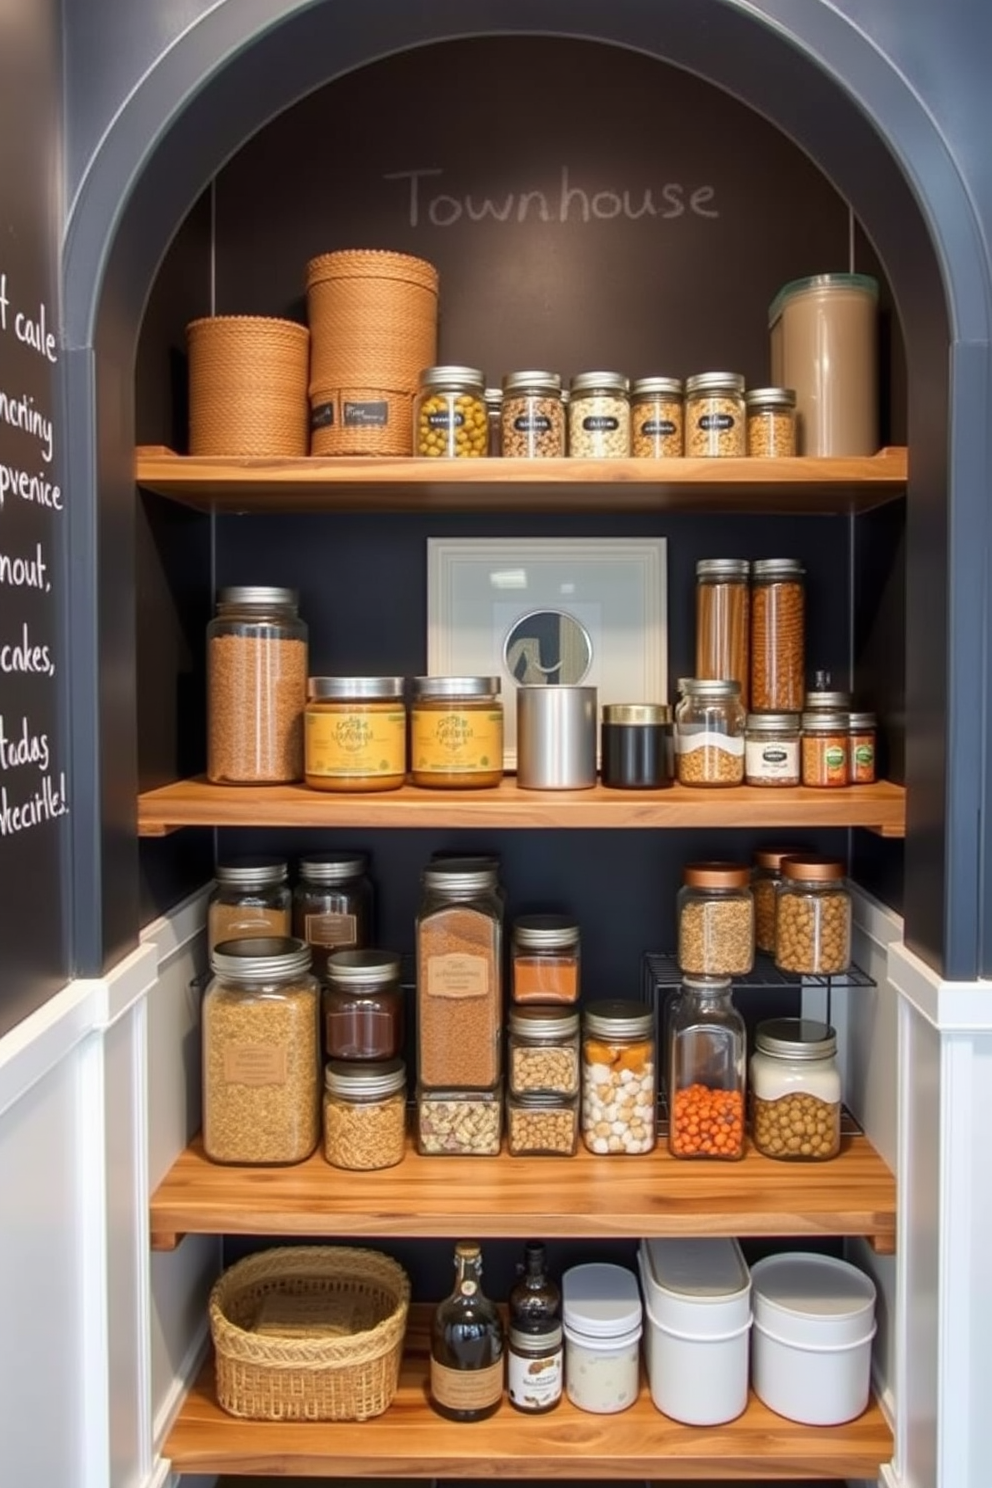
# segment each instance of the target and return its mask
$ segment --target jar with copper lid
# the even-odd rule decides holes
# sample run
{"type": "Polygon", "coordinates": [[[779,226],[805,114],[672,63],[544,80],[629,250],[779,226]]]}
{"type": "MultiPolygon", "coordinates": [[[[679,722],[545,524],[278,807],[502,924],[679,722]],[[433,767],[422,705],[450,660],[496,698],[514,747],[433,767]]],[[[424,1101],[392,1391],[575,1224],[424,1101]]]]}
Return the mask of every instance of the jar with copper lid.
{"type": "Polygon", "coordinates": [[[261,936],[288,936],[291,929],[291,893],[287,881],[287,862],[279,857],[255,856],[228,860],[215,866],[215,882],[208,899],[207,922],[208,952],[222,941],[261,936]]]}
{"type": "Polygon", "coordinates": [[[367,853],[341,851],[305,855],[298,861],[298,880],[293,892],[293,933],[310,945],[314,972],[322,981],[325,977],[328,956],[337,949],[361,949],[368,945],[372,934],[374,891],[368,875],[368,857],[367,853]]]}
{"type": "Polygon", "coordinates": [[[781,864],[782,877],[777,889],[775,963],[779,970],[800,975],[838,975],[848,970],[851,957],[852,906],[843,863],[823,856],[787,857],[781,864]]]}
{"type": "Polygon", "coordinates": [[[631,387],[631,452],[634,457],[660,459],[678,457],[684,453],[684,388],[681,379],[659,376],[636,379],[631,387]]]}
{"type": "Polygon", "coordinates": [[[397,789],[404,784],[406,765],[406,714],[403,699],[403,677],[310,677],[304,729],[306,784],[313,789],[344,792],[371,792],[397,789]]]}
{"type": "Polygon", "coordinates": [[[754,852],[751,879],[751,886],[755,910],[755,944],[757,950],[774,956],[775,942],[776,891],[781,878],[781,863],[787,856],[802,855],[804,850],[800,847],[785,848],[763,848],[754,852]]]}
{"type": "Polygon", "coordinates": [[[331,1060],[372,1061],[391,1060],[402,1054],[404,1045],[404,1005],[400,979],[400,956],[393,952],[372,948],[334,952],[326,960],[326,982],[322,994],[325,1052],[331,1060]]]}
{"type": "Polygon", "coordinates": [[[745,863],[701,862],[684,866],[677,904],[678,930],[678,964],[683,973],[716,976],[745,976],[753,967],[755,939],[754,902],[749,868],[745,863]]]}
{"type": "Polygon", "coordinates": [[[802,782],[804,786],[823,788],[845,787],[850,783],[850,727],[849,714],[816,710],[802,713],[802,782]]]}
{"type": "Polygon", "coordinates": [[[411,782],[419,787],[464,789],[497,787],[503,779],[503,708],[499,697],[501,685],[499,677],[422,676],[413,678],[410,723],[411,782]]]}

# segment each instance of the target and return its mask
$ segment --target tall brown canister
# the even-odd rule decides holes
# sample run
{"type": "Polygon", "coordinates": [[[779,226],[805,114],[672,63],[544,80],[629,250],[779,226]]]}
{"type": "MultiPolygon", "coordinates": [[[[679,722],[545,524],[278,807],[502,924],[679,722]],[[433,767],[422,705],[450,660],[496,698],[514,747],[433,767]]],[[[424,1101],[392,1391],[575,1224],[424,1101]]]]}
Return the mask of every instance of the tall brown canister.
{"type": "Polygon", "coordinates": [[[877,281],[869,276],[834,272],[793,281],[780,290],[769,310],[771,373],[774,384],[796,390],[798,453],[813,456],[852,456],[876,454],[878,447],[878,386],[877,281]]]}
{"type": "Polygon", "coordinates": [[[222,316],[197,319],[186,326],[189,373],[189,453],[195,456],[306,456],[309,448],[307,385],[310,337],[306,326],[283,319],[247,316],[222,316]]]}
{"type": "Polygon", "coordinates": [[[416,257],[384,250],[341,250],[314,258],[307,265],[307,308],[311,334],[310,395],[311,425],[310,451],[314,455],[411,455],[413,448],[413,407],[420,371],[437,360],[438,273],[432,264],[416,257]]]}

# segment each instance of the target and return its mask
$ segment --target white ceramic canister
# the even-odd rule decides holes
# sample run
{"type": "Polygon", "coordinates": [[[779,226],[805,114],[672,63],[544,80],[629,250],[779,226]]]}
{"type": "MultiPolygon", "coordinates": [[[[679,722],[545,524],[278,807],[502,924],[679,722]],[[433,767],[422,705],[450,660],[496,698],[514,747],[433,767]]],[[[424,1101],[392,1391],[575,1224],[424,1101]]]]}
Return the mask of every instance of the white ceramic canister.
{"type": "Polygon", "coordinates": [[[751,1268],[753,1317],[751,1365],[753,1390],[770,1409],[790,1420],[819,1427],[840,1424],[858,1417],[869,1404],[871,1345],[875,1332],[875,1286],[867,1275],[846,1261],[818,1254],[787,1252],[762,1259],[751,1268]]]}
{"type": "Polygon", "coordinates": [[[751,1320],[749,1273],[739,1246],[733,1238],[696,1239],[670,1238],[643,1240],[637,1254],[646,1312],[645,1351],[652,1400],[657,1409],[674,1420],[690,1425],[709,1426],[733,1420],[746,1409],[748,1389],[748,1345],[751,1320]]]}
{"type": "Polygon", "coordinates": [[[639,1343],[642,1333],[642,1306],[636,1276],[627,1268],[607,1263],[589,1263],[570,1268],[562,1276],[562,1312],[565,1340],[565,1381],[567,1398],[580,1410],[600,1414],[618,1413],[630,1407],[637,1399],[639,1384],[639,1343]]]}

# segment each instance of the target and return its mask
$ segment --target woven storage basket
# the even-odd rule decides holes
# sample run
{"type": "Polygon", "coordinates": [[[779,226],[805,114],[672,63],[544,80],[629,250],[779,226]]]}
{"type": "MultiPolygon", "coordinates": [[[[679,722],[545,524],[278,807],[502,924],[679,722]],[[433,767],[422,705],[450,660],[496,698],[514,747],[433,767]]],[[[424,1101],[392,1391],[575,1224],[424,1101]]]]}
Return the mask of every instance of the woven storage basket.
{"type": "Polygon", "coordinates": [[[189,368],[189,448],[192,455],[259,456],[307,456],[309,449],[309,408],[307,394],[309,351],[309,330],[293,321],[261,317],[222,316],[195,320],[186,327],[189,368]]]}
{"type": "Polygon", "coordinates": [[[384,250],[343,250],[314,258],[307,265],[307,308],[311,334],[310,400],[311,410],[311,453],[331,455],[410,455],[413,447],[413,402],[421,370],[437,361],[438,272],[431,263],[416,257],[384,250]]]}
{"type": "Polygon", "coordinates": [[[210,1296],[209,1315],[214,1344],[218,1403],[231,1414],[253,1420],[362,1420],[381,1414],[390,1405],[397,1385],[410,1296],[409,1277],[395,1260],[376,1251],[354,1247],[303,1246],[275,1248],[235,1263],[217,1281],[210,1296]]]}

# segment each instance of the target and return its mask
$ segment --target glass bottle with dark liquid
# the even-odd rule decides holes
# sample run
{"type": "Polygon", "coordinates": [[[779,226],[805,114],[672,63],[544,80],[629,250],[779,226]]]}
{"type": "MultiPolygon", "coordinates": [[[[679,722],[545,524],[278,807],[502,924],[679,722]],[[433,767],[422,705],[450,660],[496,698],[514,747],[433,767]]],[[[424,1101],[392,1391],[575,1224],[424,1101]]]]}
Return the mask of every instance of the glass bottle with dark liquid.
{"type": "Polygon", "coordinates": [[[525,1260],[518,1268],[519,1278],[509,1294],[510,1323],[512,1328],[527,1331],[540,1331],[549,1323],[559,1318],[561,1298],[559,1289],[546,1272],[545,1247],[541,1242],[530,1241],[525,1244],[525,1260]]]}
{"type": "Polygon", "coordinates": [[[503,1392],[504,1366],[504,1339],[502,1323],[496,1306],[481,1291],[482,1262],[480,1246],[474,1242],[459,1242],[455,1249],[455,1289],[435,1310],[431,1333],[430,1400],[434,1409],[449,1420],[470,1422],[487,1418],[499,1408],[503,1392]]]}

